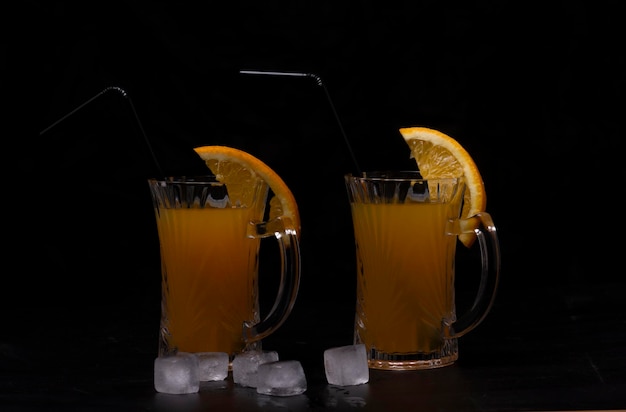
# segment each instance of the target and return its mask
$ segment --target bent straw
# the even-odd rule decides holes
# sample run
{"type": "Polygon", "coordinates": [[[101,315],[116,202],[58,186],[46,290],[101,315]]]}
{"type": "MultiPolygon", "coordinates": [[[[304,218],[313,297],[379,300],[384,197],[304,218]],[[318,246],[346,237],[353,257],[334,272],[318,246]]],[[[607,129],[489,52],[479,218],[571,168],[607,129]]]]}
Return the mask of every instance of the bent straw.
{"type": "MultiPolygon", "coordinates": [[[[353,150],[341,121],[338,115],[331,97],[325,84],[319,75],[312,73],[287,72],[277,71],[240,70],[239,73],[246,75],[260,75],[279,76],[302,77],[313,78],[318,86],[322,87],[327,101],[331,109],[349,153],[354,166],[358,175],[362,173],[353,150]]],[[[120,87],[116,86],[111,86],[106,88],[71,111],[40,132],[39,135],[41,136],[83,108],[108,92],[117,92],[128,101],[130,108],[154,163],[161,176],[165,176],[153,149],[130,97],[126,91],[120,87]]]]}
{"type": "Polygon", "coordinates": [[[116,86],[111,86],[106,88],[74,109],[62,117],[40,132],[38,136],[41,136],[60,123],[100,97],[107,93],[112,91],[118,93],[127,100],[132,111],[135,120],[138,126],[149,151],[152,159],[160,175],[165,176],[159,163],[145,131],[130,97],[124,89],[116,86]]]}
{"type": "Polygon", "coordinates": [[[361,175],[361,170],[357,161],[353,150],[340,119],[336,111],[334,104],[326,87],[320,76],[312,73],[287,72],[277,71],[244,70],[240,70],[238,73],[248,75],[261,75],[278,76],[301,77],[307,77],[312,78],[316,81],[317,85],[322,87],[335,119],[338,125],[345,144],[350,155],[354,166],[358,175],[361,175]]]}

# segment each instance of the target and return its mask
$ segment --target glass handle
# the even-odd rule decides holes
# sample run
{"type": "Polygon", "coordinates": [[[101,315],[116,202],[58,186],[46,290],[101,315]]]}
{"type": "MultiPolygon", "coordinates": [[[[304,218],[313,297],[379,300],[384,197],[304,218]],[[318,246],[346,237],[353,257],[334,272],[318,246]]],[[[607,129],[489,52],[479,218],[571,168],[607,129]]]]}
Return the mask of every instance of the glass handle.
{"type": "Polygon", "coordinates": [[[476,236],[479,244],[481,259],[481,275],[479,287],[474,301],[470,309],[451,325],[449,332],[450,337],[456,338],[462,336],[476,327],[485,317],[492,307],[498,285],[500,273],[500,256],[499,243],[495,226],[489,213],[483,212],[475,215],[467,219],[461,224],[465,227],[471,228],[471,230],[476,236]]]}
{"type": "Polygon", "coordinates": [[[265,238],[271,232],[278,241],[281,261],[280,282],[276,298],[272,308],[265,318],[259,323],[244,322],[243,329],[244,340],[249,343],[263,339],[272,333],[281,326],[290,314],[295,303],[299,287],[301,274],[300,248],[297,230],[288,226],[289,221],[280,217],[267,222],[260,223],[256,225],[257,234],[265,238]]]}

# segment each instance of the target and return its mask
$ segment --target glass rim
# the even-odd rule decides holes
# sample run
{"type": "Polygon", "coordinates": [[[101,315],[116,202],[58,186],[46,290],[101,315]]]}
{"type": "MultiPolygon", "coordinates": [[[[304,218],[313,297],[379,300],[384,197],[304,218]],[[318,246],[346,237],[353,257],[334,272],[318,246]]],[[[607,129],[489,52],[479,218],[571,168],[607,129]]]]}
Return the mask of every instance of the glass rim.
{"type": "Polygon", "coordinates": [[[210,174],[204,175],[193,175],[185,176],[187,175],[158,177],[151,177],[147,179],[149,184],[168,185],[185,185],[189,186],[198,185],[225,186],[232,186],[245,184],[246,185],[254,184],[252,182],[238,183],[229,183],[218,180],[217,176],[210,174]]]}
{"type": "Polygon", "coordinates": [[[239,183],[226,182],[218,180],[217,176],[209,173],[205,175],[176,175],[160,177],[156,178],[156,177],[147,178],[148,185],[153,186],[160,186],[162,187],[170,185],[189,186],[187,187],[198,186],[210,186],[217,187],[224,186],[233,187],[237,186],[252,187],[261,187],[268,184],[264,180],[258,179],[254,182],[237,182],[239,183]]]}
{"type": "Polygon", "coordinates": [[[168,176],[156,178],[148,178],[147,181],[149,185],[154,185],[163,186],[172,185],[195,186],[207,185],[214,186],[224,186],[227,184],[224,182],[220,182],[215,175],[197,175],[195,176],[168,176]]]}
{"type": "Polygon", "coordinates": [[[161,182],[191,183],[194,183],[211,181],[219,182],[216,176],[210,173],[205,175],[175,175],[159,177],[151,177],[147,179],[148,181],[161,182]]]}
{"type": "Polygon", "coordinates": [[[373,170],[371,171],[365,171],[358,174],[350,173],[343,175],[347,179],[361,181],[380,181],[391,182],[395,181],[400,182],[423,182],[432,181],[454,183],[458,182],[463,179],[459,177],[433,178],[424,178],[419,171],[415,170],[373,170]]]}
{"type": "MultiPolygon", "coordinates": [[[[161,185],[166,184],[197,185],[209,184],[214,185],[226,185],[226,182],[218,180],[217,176],[210,174],[204,175],[176,175],[160,177],[152,177],[147,179],[148,183],[153,184],[157,184],[161,185]]],[[[234,185],[234,183],[230,183],[229,185],[234,185]]]]}

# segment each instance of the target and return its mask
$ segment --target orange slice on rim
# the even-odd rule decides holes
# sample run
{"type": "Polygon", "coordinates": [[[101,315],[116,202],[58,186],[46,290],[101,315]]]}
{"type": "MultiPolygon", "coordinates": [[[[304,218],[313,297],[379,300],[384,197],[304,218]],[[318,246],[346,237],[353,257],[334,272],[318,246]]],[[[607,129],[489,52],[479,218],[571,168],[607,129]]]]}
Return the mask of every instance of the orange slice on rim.
{"type": "MultiPolygon", "coordinates": [[[[399,130],[411,150],[411,157],[416,160],[419,171],[424,178],[453,178],[464,177],[466,185],[461,217],[465,218],[485,211],[486,205],[486,192],[481,175],[473,159],[464,147],[455,139],[440,131],[424,127],[407,127],[399,130]]],[[[466,247],[470,247],[475,239],[475,235],[471,233],[459,234],[459,239],[466,247]]]]}
{"type": "Polygon", "coordinates": [[[265,163],[247,152],[227,146],[211,145],[194,148],[195,152],[201,157],[218,180],[227,184],[232,183],[243,184],[256,182],[257,179],[261,179],[267,183],[273,195],[270,200],[270,206],[269,217],[272,219],[280,216],[283,220],[288,219],[296,230],[299,238],[301,225],[298,207],[295,199],[290,189],[279,175],[265,163]]]}

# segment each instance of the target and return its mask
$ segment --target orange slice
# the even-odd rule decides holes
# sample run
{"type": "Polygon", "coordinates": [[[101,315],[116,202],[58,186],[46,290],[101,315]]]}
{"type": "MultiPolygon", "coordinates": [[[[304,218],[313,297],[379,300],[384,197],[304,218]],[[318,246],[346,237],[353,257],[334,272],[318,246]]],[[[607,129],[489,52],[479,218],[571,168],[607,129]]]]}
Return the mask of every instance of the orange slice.
{"type": "Polygon", "coordinates": [[[253,184],[257,179],[261,179],[267,183],[273,195],[270,201],[269,217],[272,219],[278,217],[291,220],[291,224],[296,230],[299,238],[301,225],[298,207],[292,192],[279,175],[261,160],[244,151],[226,146],[211,145],[194,148],[195,152],[201,157],[218,180],[227,184],[231,183],[244,184],[244,191],[246,183],[253,184]]]}
{"type": "MultiPolygon", "coordinates": [[[[446,134],[436,130],[424,127],[408,127],[399,129],[401,134],[411,149],[411,157],[416,160],[419,171],[424,178],[441,178],[464,177],[466,186],[461,217],[465,218],[485,211],[486,205],[486,194],[484,184],[478,168],[473,159],[464,147],[454,139],[446,134]]],[[[466,247],[470,247],[475,239],[475,235],[471,233],[459,234],[459,239],[466,247]]]]}

